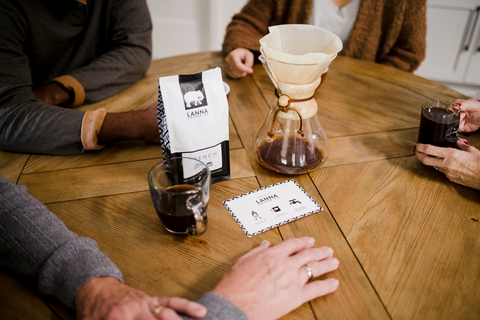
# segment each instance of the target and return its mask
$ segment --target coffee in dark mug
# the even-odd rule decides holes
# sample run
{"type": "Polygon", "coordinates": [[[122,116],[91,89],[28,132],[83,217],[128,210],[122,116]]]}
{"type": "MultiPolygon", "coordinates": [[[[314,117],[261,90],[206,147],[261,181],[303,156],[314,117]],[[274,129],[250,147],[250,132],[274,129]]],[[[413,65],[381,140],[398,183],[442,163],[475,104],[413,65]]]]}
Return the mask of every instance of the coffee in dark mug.
{"type": "Polygon", "coordinates": [[[419,132],[418,138],[418,142],[424,144],[429,144],[441,147],[455,147],[457,142],[461,110],[459,106],[453,105],[447,101],[430,101],[422,105],[422,109],[419,132]]]}
{"type": "Polygon", "coordinates": [[[204,163],[195,159],[178,157],[162,161],[151,169],[148,176],[149,186],[152,199],[155,209],[162,223],[167,231],[174,234],[193,235],[200,235],[205,232],[207,223],[207,216],[206,212],[209,198],[209,193],[211,180],[210,171],[204,163]]]}

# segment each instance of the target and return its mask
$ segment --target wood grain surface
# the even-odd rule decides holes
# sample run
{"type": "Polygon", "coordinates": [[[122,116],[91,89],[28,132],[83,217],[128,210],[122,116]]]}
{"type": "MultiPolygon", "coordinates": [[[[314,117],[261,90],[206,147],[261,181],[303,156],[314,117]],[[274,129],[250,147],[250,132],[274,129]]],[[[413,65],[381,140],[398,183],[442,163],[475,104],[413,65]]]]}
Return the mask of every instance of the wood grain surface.
{"type": "MultiPolygon", "coordinates": [[[[147,174],[151,167],[163,159],[159,145],[138,141],[114,142],[100,151],[72,157],[19,154],[0,151],[0,173],[16,183],[27,185],[31,194],[44,203],[77,234],[95,239],[100,247],[122,271],[127,284],[153,295],[195,298],[214,287],[235,260],[266,239],[275,244],[294,237],[310,236],[316,239],[316,246],[331,246],[340,262],[339,269],[322,277],[334,277],[340,280],[340,287],[335,293],[316,299],[287,315],[283,319],[392,319],[396,320],[451,319],[480,319],[480,262],[480,191],[453,184],[441,173],[422,164],[412,153],[417,138],[421,104],[430,100],[451,100],[464,97],[445,86],[390,67],[338,56],[331,65],[324,81],[317,90],[315,97],[319,106],[318,116],[329,139],[330,154],[322,167],[308,174],[295,176],[280,175],[266,170],[254,158],[252,143],[257,131],[270,111],[275,88],[260,64],[254,65],[254,73],[240,80],[224,79],[230,86],[229,112],[231,180],[212,185],[208,214],[208,231],[200,237],[175,236],[166,232],[153,207],[148,189],[147,174]],[[265,186],[292,178],[323,207],[323,211],[253,237],[249,239],[224,207],[222,201],[265,186]]],[[[98,104],[81,106],[82,111],[104,107],[111,112],[145,109],[157,99],[158,76],[194,73],[224,65],[220,52],[206,52],[153,61],[144,79],[122,92],[98,104]]],[[[0,297],[0,310],[7,305],[9,318],[74,319],[74,312],[52,298],[39,298],[34,289],[9,273],[0,273],[0,297]]],[[[480,147],[480,135],[462,134],[472,146],[480,147]]]]}

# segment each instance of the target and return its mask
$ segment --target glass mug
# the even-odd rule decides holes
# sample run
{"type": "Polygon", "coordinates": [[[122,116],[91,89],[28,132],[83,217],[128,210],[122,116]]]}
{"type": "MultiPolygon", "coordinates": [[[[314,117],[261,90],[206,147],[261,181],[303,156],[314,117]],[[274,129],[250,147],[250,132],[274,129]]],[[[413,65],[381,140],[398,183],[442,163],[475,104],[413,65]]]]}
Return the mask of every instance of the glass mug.
{"type": "Polygon", "coordinates": [[[459,125],[461,116],[461,110],[459,106],[453,105],[447,101],[428,101],[422,105],[422,110],[418,138],[418,142],[424,144],[429,144],[441,147],[456,147],[458,136],[459,125]]]}
{"type": "Polygon", "coordinates": [[[150,171],[148,175],[148,179],[151,196],[155,209],[166,230],[173,234],[198,236],[202,234],[206,231],[207,221],[206,209],[208,204],[211,180],[210,169],[202,162],[193,158],[179,157],[175,157],[163,161],[155,165],[150,171]]]}

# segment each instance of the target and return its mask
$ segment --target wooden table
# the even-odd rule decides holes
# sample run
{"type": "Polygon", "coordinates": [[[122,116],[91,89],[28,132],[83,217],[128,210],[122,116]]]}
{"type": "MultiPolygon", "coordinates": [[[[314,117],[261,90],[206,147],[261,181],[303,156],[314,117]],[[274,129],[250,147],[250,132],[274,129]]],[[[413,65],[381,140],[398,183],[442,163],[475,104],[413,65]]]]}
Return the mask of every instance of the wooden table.
{"type": "MultiPolygon", "coordinates": [[[[305,304],[284,319],[480,319],[480,192],[449,182],[443,174],[423,165],[412,153],[417,137],[421,103],[433,99],[451,100],[462,95],[437,83],[388,67],[338,56],[332,64],[326,80],[316,93],[319,109],[318,114],[329,138],[331,149],[329,158],[321,168],[309,174],[292,177],[326,210],[251,238],[247,237],[223,206],[222,201],[255,189],[292,178],[267,171],[252,158],[250,142],[265,118],[273,95],[273,86],[260,64],[254,66],[254,74],[241,80],[224,79],[230,86],[230,147],[232,179],[212,185],[208,231],[200,237],[181,237],[168,234],[163,228],[152,205],[148,189],[147,174],[150,168],[162,159],[159,145],[136,141],[115,143],[100,152],[78,156],[60,157],[0,152],[0,171],[11,180],[28,186],[29,192],[56,214],[75,233],[95,239],[100,247],[122,270],[126,284],[158,296],[179,296],[191,299],[212,288],[236,259],[266,239],[276,244],[286,239],[302,236],[315,237],[317,245],[332,246],[340,262],[340,269],[327,275],[341,280],[337,292],[305,304]]],[[[223,64],[219,52],[208,52],[154,61],[145,78],[127,90],[101,103],[79,107],[84,111],[104,107],[111,111],[122,111],[145,108],[157,99],[157,77],[176,74],[196,73],[223,64]]],[[[33,316],[37,319],[74,318],[74,311],[63,308],[54,298],[39,297],[29,282],[3,272],[0,276],[0,309],[7,318],[33,316]]],[[[468,136],[470,145],[480,146],[480,136],[468,136]]]]}

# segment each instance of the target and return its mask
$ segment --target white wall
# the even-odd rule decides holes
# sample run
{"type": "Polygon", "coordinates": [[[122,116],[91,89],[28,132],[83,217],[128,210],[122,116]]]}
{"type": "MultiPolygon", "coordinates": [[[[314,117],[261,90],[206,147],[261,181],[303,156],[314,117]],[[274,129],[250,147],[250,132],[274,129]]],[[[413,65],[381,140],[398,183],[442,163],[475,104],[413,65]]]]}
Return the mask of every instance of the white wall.
{"type": "Polygon", "coordinates": [[[197,52],[206,51],[221,50],[226,27],[235,13],[239,12],[247,0],[147,0],[153,23],[153,59],[157,59],[172,56],[197,52]]]}
{"type": "MultiPolygon", "coordinates": [[[[158,59],[166,57],[197,52],[221,50],[226,27],[234,13],[239,12],[247,0],[146,0],[150,10],[154,27],[153,34],[153,58],[158,59]]],[[[480,0],[428,0],[429,6],[454,6],[460,9],[476,7],[480,0]]],[[[455,83],[444,83],[454,89],[467,95],[471,95],[477,90],[479,86],[455,83]]],[[[434,59],[430,56],[424,66],[420,66],[419,73],[434,59]]],[[[452,34],[454,29],[447,29],[446,34],[452,34]]],[[[443,34],[440,41],[444,41],[447,37],[443,34]]],[[[420,75],[429,78],[427,74],[420,75]]],[[[463,23],[459,20],[458,24],[463,23]]]]}

